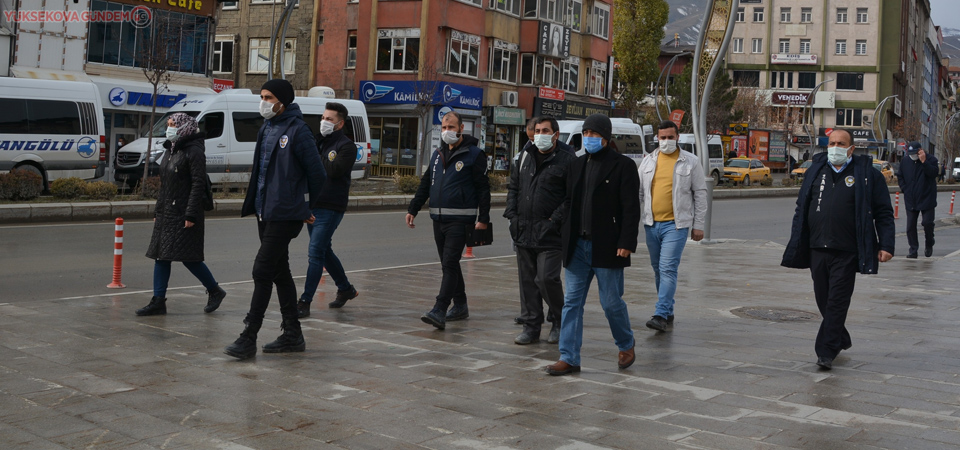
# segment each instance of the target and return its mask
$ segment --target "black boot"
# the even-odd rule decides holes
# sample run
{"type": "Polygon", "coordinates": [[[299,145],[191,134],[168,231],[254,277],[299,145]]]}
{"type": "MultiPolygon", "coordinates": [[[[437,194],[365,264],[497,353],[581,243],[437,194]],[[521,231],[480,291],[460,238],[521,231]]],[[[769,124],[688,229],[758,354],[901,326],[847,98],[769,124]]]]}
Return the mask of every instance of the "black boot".
{"type": "Polygon", "coordinates": [[[162,315],[166,315],[166,308],[165,306],[166,298],[161,297],[153,296],[149,304],[142,308],[136,310],[136,315],[139,316],[162,315]]]}
{"type": "Polygon", "coordinates": [[[305,351],[305,342],[302,333],[300,324],[298,318],[284,318],[281,325],[283,333],[274,341],[264,345],[262,349],[264,353],[301,352],[305,351]]]}
{"type": "Polygon", "coordinates": [[[213,290],[208,290],[208,300],[207,304],[204,308],[204,313],[210,313],[216,310],[220,305],[222,301],[226,296],[226,292],[218,286],[213,290]]]}
{"type": "Polygon", "coordinates": [[[224,353],[230,356],[237,358],[241,360],[250,358],[255,356],[257,350],[256,341],[258,332],[262,323],[250,323],[249,319],[244,319],[245,327],[239,338],[235,342],[224,349],[224,353]]]}

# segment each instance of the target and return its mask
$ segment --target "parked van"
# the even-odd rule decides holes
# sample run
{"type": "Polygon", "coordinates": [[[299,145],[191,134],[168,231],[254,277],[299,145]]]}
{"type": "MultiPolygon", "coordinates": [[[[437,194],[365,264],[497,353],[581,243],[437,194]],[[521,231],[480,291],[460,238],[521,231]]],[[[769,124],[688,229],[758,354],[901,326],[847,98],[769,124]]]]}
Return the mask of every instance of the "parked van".
{"type": "MultiPolygon", "coordinates": [[[[643,157],[652,150],[653,127],[649,125],[642,127],[626,118],[611,118],[612,132],[612,139],[620,153],[631,157],[638,166],[643,157]]],[[[559,140],[573,147],[578,155],[582,154],[582,121],[559,120],[558,123],[560,130],[559,140]]]]}
{"type": "Polygon", "coordinates": [[[78,82],[9,78],[0,78],[0,171],[8,171],[16,168],[30,170],[43,177],[44,187],[53,179],[64,177],[77,177],[89,179],[103,176],[106,166],[106,140],[103,112],[97,87],[91,82],[78,82]]]}
{"type": "MultiPolygon", "coordinates": [[[[150,138],[141,138],[119,149],[116,164],[116,180],[135,185],[143,173],[143,163],[150,164],[150,174],[155,175],[159,167],[157,163],[164,151],[163,146],[168,117],[172,114],[182,112],[197,118],[200,131],[206,133],[205,144],[207,171],[213,183],[247,183],[252,170],[257,134],[264,121],[259,112],[260,97],[248,89],[230,89],[217,94],[189,97],[177,103],[155,123],[150,138]]],[[[358,156],[351,175],[353,179],[362,178],[370,162],[370,128],[364,105],[361,101],[310,96],[296,98],[295,102],[299,105],[305,121],[315,136],[319,134],[319,127],[327,102],[334,101],[342,104],[348,109],[348,116],[343,129],[344,133],[355,142],[358,148],[358,156]]],[[[313,88],[311,94],[325,90],[313,88]]]]}
{"type": "Polygon", "coordinates": [[[954,179],[960,179],[960,157],[956,158],[953,165],[952,174],[954,179]]]}
{"type": "MultiPolygon", "coordinates": [[[[708,175],[714,178],[714,185],[717,186],[723,179],[723,174],[724,170],[723,165],[724,162],[722,141],[719,135],[708,135],[707,139],[708,155],[708,175]]],[[[678,141],[678,147],[699,156],[699,153],[696,147],[695,135],[691,134],[680,134],[678,141]]]]}

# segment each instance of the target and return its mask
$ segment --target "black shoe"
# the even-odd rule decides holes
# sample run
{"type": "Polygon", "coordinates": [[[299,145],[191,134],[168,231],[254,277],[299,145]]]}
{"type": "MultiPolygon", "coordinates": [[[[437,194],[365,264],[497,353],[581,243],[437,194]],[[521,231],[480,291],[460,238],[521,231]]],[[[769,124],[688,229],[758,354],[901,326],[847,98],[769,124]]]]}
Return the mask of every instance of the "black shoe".
{"type": "Polygon", "coordinates": [[[514,319],[514,323],[516,324],[520,324],[520,325],[524,324],[524,321],[522,317],[519,316],[514,319]]]}
{"type": "Polygon", "coordinates": [[[550,332],[546,341],[551,344],[558,344],[560,337],[560,324],[557,322],[553,322],[550,332]]]}
{"type": "Polygon", "coordinates": [[[348,300],[358,297],[358,292],[355,288],[351,286],[350,290],[342,291],[338,291],[336,297],[334,301],[328,304],[329,308],[339,308],[343,307],[348,300]]]}
{"type": "Polygon", "coordinates": [[[915,253],[911,253],[907,255],[906,254],[906,258],[911,259],[917,259],[918,257],[919,256],[915,253]]]}
{"type": "Polygon", "coordinates": [[[537,343],[539,342],[539,335],[540,334],[525,330],[517,336],[514,341],[516,345],[527,345],[537,343]]]}
{"type": "Polygon", "coordinates": [[[818,359],[816,363],[818,366],[824,370],[831,370],[832,368],[833,358],[822,357],[818,357],[818,359]]]}
{"type": "Polygon", "coordinates": [[[667,324],[672,326],[674,323],[674,315],[669,315],[666,320],[667,324]]]}
{"type": "Polygon", "coordinates": [[[443,311],[437,310],[432,310],[422,315],[421,320],[425,323],[432,325],[440,330],[445,330],[445,322],[444,315],[443,311]]]}
{"type": "Polygon", "coordinates": [[[230,356],[243,360],[255,356],[257,350],[256,341],[258,332],[260,328],[261,324],[250,324],[245,319],[245,328],[236,341],[224,349],[224,353],[230,356]]]}
{"type": "Polygon", "coordinates": [[[300,299],[297,303],[297,308],[298,318],[304,318],[310,316],[310,302],[305,301],[304,299],[300,299]]]}
{"type": "Polygon", "coordinates": [[[264,353],[302,352],[305,351],[305,342],[302,333],[299,321],[296,319],[283,319],[281,326],[283,333],[274,341],[264,345],[262,349],[264,353]]]}
{"type": "Polygon", "coordinates": [[[924,253],[925,257],[931,257],[933,253],[933,247],[931,246],[927,246],[929,247],[925,247],[925,251],[924,253]]]}
{"type": "Polygon", "coordinates": [[[654,315],[650,320],[645,323],[648,328],[654,329],[661,332],[666,331],[668,323],[666,319],[658,315],[654,315]]]}
{"type": "Polygon", "coordinates": [[[467,304],[459,305],[454,304],[452,308],[448,311],[445,317],[445,321],[455,321],[467,319],[469,315],[467,304]]]}
{"type": "Polygon", "coordinates": [[[850,350],[848,349],[852,348],[852,343],[849,343],[847,344],[840,349],[842,350],[850,350]]]}
{"type": "Polygon", "coordinates": [[[213,312],[218,309],[222,301],[226,297],[226,292],[218,286],[215,290],[212,291],[208,290],[206,291],[208,295],[208,300],[207,304],[204,308],[204,313],[209,313],[213,312]]]}
{"type": "Polygon", "coordinates": [[[166,315],[166,309],[165,305],[166,299],[161,297],[153,296],[149,304],[142,308],[136,310],[136,315],[139,316],[162,315],[166,315]]]}

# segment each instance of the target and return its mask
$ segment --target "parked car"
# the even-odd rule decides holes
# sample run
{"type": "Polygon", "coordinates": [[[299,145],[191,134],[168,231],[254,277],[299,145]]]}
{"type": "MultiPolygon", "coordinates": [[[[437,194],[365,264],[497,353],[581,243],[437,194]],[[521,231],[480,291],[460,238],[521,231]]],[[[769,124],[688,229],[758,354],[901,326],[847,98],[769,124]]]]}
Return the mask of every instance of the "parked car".
{"type": "Polygon", "coordinates": [[[884,176],[886,182],[889,183],[895,180],[894,170],[890,163],[886,161],[877,160],[873,160],[873,164],[874,168],[881,172],[884,176]]]}
{"type": "Polygon", "coordinates": [[[759,160],[751,158],[741,157],[739,158],[729,159],[724,167],[724,179],[731,182],[745,186],[749,186],[753,180],[762,181],[771,178],[771,170],[763,165],[759,160]]]}
{"type": "Polygon", "coordinates": [[[793,170],[790,174],[790,178],[794,178],[798,180],[802,179],[804,175],[808,168],[812,165],[812,161],[808,160],[803,162],[800,166],[793,170]]]}

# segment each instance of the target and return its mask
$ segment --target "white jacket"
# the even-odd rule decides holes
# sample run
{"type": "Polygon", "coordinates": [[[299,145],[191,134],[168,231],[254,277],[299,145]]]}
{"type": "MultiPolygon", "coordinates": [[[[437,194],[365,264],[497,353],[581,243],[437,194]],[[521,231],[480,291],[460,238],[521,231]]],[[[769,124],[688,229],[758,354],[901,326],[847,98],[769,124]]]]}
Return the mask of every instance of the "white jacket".
{"type": "MultiPolygon", "coordinates": [[[[674,170],[672,193],[673,211],[677,229],[688,228],[692,227],[698,230],[703,230],[707,208],[707,198],[706,177],[699,159],[692,153],[678,149],[680,153],[674,170]]],[[[657,160],[661,150],[657,149],[643,158],[638,169],[641,185],[640,193],[641,213],[641,222],[648,227],[654,225],[654,219],[652,210],[651,189],[656,170],[657,160]]]]}

